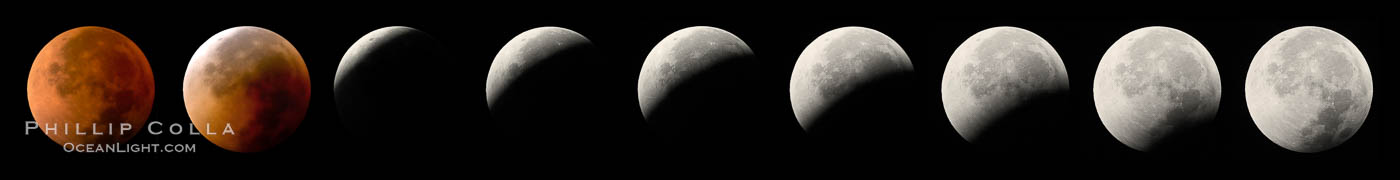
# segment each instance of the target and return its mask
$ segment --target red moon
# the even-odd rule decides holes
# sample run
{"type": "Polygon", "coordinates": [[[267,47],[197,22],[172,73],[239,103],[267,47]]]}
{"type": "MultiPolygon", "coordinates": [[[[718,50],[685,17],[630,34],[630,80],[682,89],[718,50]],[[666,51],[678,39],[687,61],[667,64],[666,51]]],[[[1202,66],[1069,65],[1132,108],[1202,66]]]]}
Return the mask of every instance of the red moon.
{"type": "Polygon", "coordinates": [[[228,29],[218,33],[202,44],[193,56],[185,74],[183,89],[185,105],[191,120],[205,138],[219,147],[236,152],[260,152],[273,147],[292,135],[305,116],[309,103],[311,90],[308,70],[301,56],[288,40],[269,30],[257,27],[243,26],[228,29]]]}
{"type": "Polygon", "coordinates": [[[27,86],[28,103],[35,120],[43,130],[53,126],[56,131],[43,131],[57,144],[71,143],[78,144],[109,143],[125,142],[138,133],[150,114],[154,98],[154,84],[152,71],[146,57],[133,41],[113,30],[93,25],[69,30],[60,34],[43,47],[35,59],[29,75],[27,86]],[[126,131],[122,131],[123,123],[130,125],[126,131]]]}

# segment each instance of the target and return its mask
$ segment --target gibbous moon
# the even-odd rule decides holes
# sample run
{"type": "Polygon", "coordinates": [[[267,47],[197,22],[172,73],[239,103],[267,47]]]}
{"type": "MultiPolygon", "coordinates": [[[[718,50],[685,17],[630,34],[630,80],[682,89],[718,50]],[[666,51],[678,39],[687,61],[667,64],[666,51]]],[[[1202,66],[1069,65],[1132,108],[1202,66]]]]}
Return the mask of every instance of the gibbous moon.
{"type": "Polygon", "coordinates": [[[1210,54],[1202,44],[1188,34],[1172,28],[1156,26],[1138,29],[1123,36],[1108,49],[1099,64],[1094,81],[1094,100],[1099,116],[1107,129],[1115,138],[1127,146],[1140,151],[1150,151],[1158,149],[1160,145],[1201,124],[1214,119],[1217,112],[1221,95],[1219,71],[1210,54]]]}
{"type": "MultiPolygon", "coordinates": [[[[827,126],[822,117],[834,110],[833,106],[858,89],[869,86],[873,82],[879,81],[887,77],[914,73],[914,68],[907,54],[894,40],[882,33],[872,29],[861,27],[843,27],[824,33],[803,50],[795,64],[790,85],[790,99],[793,110],[800,125],[809,133],[827,126]]],[[[909,84],[914,83],[901,81],[894,83],[909,84]]]]}
{"type": "Polygon", "coordinates": [[[746,43],[730,32],[718,28],[703,26],[697,26],[679,30],[667,36],[651,50],[644,62],[637,83],[637,100],[648,123],[660,134],[667,137],[682,136],[700,136],[711,138],[721,135],[733,135],[743,133],[740,129],[754,122],[741,120],[755,114],[746,112],[755,108],[744,105],[752,101],[747,94],[753,94],[753,75],[758,66],[753,52],[746,43]]]}
{"type": "Polygon", "coordinates": [[[311,94],[309,76],[306,64],[291,43],[272,31],[257,27],[243,26],[228,29],[216,34],[201,45],[194,54],[186,72],[183,87],[185,105],[191,120],[205,138],[219,147],[236,152],[260,152],[273,147],[292,135],[306,114],[311,94]],[[223,133],[227,130],[232,130],[233,134],[223,133]]]}
{"type": "Polygon", "coordinates": [[[94,144],[125,142],[141,131],[152,109],[154,93],[154,84],[152,70],[144,54],[132,40],[114,30],[93,26],[85,26],[65,31],[46,44],[35,59],[28,78],[27,93],[29,106],[36,122],[41,127],[58,127],[58,132],[44,131],[55,143],[94,144]],[[130,130],[122,131],[122,123],[128,123],[130,130]]]}
{"type": "Polygon", "coordinates": [[[950,122],[958,133],[968,142],[976,142],[984,136],[988,129],[1001,123],[1009,123],[1003,118],[1011,118],[1015,111],[1030,105],[1030,101],[1068,91],[1069,85],[1065,66],[1058,54],[1045,39],[1027,30],[1014,27],[995,27],[976,33],[959,46],[950,58],[942,77],[942,98],[944,107],[950,122]]]}
{"type": "Polygon", "coordinates": [[[1369,66],[1359,49],[1349,40],[1338,33],[1326,28],[1306,26],[1293,28],[1282,32],[1265,43],[1252,60],[1246,79],[1245,89],[1247,106],[1255,123],[1265,136],[1281,147],[1298,152],[1311,153],[1325,151],[1346,142],[1362,125],[1368,116],[1373,96],[1373,83],[1369,66]]]}
{"type": "Polygon", "coordinates": [[[442,117],[433,117],[434,112],[447,112],[451,109],[437,109],[420,105],[452,100],[446,94],[427,87],[451,79],[444,78],[455,66],[448,66],[439,42],[431,35],[413,28],[400,26],[381,28],[368,33],[355,42],[347,51],[339,63],[334,81],[334,95],[341,119],[351,133],[361,135],[361,138],[380,137],[387,139],[398,139],[394,136],[414,134],[421,135],[421,131],[399,133],[392,129],[374,128],[377,124],[391,122],[416,121],[432,121],[442,117]]]}

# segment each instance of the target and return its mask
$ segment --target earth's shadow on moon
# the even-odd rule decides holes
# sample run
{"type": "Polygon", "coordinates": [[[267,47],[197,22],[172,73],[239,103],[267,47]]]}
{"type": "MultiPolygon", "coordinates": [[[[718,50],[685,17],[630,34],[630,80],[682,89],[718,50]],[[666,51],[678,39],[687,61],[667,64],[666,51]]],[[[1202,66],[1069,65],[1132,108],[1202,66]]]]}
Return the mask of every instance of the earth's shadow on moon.
{"type": "Polygon", "coordinates": [[[505,87],[495,104],[490,104],[493,119],[504,136],[500,141],[504,146],[523,151],[543,151],[564,148],[586,151],[610,151],[626,145],[635,144],[643,124],[636,101],[635,86],[635,66],[610,58],[592,43],[574,45],[548,55],[531,68],[522,72],[517,78],[505,87]]]}
{"type": "Polygon", "coordinates": [[[762,99],[760,92],[754,88],[760,86],[759,81],[754,79],[758,72],[758,59],[754,56],[737,56],[713,60],[718,63],[682,81],[673,87],[655,107],[647,121],[649,128],[668,146],[696,148],[732,146],[741,147],[776,147],[788,143],[803,134],[797,122],[784,119],[766,118],[757,115],[767,113],[758,101],[762,99]]]}
{"type": "Polygon", "coordinates": [[[1153,149],[1147,151],[1148,156],[1152,158],[1200,157],[1213,155],[1219,146],[1216,142],[1220,137],[1217,134],[1223,123],[1218,114],[1209,119],[1190,126],[1184,126],[1174,127],[1174,132],[1161,139],[1154,145],[1153,149]]]}
{"type": "Polygon", "coordinates": [[[1024,100],[996,116],[988,119],[987,126],[975,139],[971,144],[981,151],[999,153],[1024,152],[1065,152],[1074,139],[1072,128],[1068,128],[1071,122],[1066,122],[1062,119],[1055,117],[1073,111],[1072,105],[1068,105],[1073,99],[1068,88],[1025,96],[1024,100]]]}
{"type": "MultiPolygon", "coordinates": [[[[419,128],[375,128],[375,124],[418,124],[467,128],[458,119],[448,118],[461,113],[457,113],[469,105],[449,102],[463,102],[467,99],[460,88],[444,88],[443,83],[457,80],[455,75],[459,66],[446,56],[444,46],[432,36],[422,32],[415,31],[391,36],[378,36],[373,49],[362,49],[355,65],[336,74],[343,78],[336,82],[334,94],[340,117],[349,134],[361,140],[397,145],[430,144],[448,140],[453,131],[426,130],[419,128]]],[[[370,146],[379,150],[403,149],[391,146],[370,146]]]]}
{"type": "Polygon", "coordinates": [[[834,101],[817,115],[807,129],[808,143],[815,148],[826,149],[868,149],[872,151],[907,150],[913,149],[928,143],[933,134],[930,128],[942,127],[920,115],[928,106],[921,104],[927,99],[923,97],[914,71],[891,72],[854,85],[848,93],[834,101]]]}
{"type": "MultiPolygon", "coordinates": [[[[1155,141],[1149,150],[1136,150],[1108,135],[1101,141],[1107,144],[1113,144],[1106,147],[1099,147],[1098,155],[1099,159],[1126,162],[1146,160],[1157,161],[1173,161],[1213,159],[1224,158],[1219,152],[1223,148],[1221,143],[1226,142],[1220,135],[1224,133],[1228,125],[1237,119],[1222,119],[1218,113],[1207,120],[1183,126],[1173,127],[1171,132],[1161,135],[1166,136],[1155,141]]],[[[1109,133],[1105,128],[1102,133],[1109,133]]]]}

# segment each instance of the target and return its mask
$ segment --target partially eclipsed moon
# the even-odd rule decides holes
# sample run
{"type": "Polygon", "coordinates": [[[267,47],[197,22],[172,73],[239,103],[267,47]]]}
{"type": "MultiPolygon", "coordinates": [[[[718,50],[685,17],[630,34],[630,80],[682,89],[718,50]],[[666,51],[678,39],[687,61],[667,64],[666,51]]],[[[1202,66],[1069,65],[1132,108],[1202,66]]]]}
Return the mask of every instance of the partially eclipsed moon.
{"type": "Polygon", "coordinates": [[[435,88],[424,88],[439,81],[444,71],[451,71],[443,58],[439,42],[427,33],[410,27],[394,26],[377,29],[363,36],[349,48],[339,63],[334,80],[334,94],[340,117],[350,133],[368,137],[394,137],[416,133],[399,133],[379,128],[374,128],[377,124],[399,122],[411,120],[423,120],[434,119],[435,107],[427,107],[419,105],[449,100],[449,95],[436,93],[435,88]]]}
{"type": "Polygon", "coordinates": [[[572,30],[558,27],[539,27],[521,33],[508,42],[498,53],[493,60],[487,76],[486,95],[487,103],[490,108],[495,109],[500,99],[513,84],[517,82],[521,75],[529,71],[534,71],[537,66],[548,60],[553,60],[561,58],[556,56],[587,46],[592,46],[592,42],[580,34],[572,30]]]}
{"type": "Polygon", "coordinates": [[[790,102],[800,125],[810,132],[814,127],[816,120],[838,100],[865,83],[883,77],[899,73],[913,72],[914,68],[907,54],[894,40],[880,32],[865,27],[844,27],[824,33],[803,50],[796,63],[790,83],[790,102]]]}
{"type": "MultiPolygon", "coordinates": [[[[666,37],[656,46],[652,50],[644,62],[638,82],[638,100],[644,115],[649,118],[658,103],[664,100],[669,92],[684,82],[703,72],[709,71],[720,64],[735,63],[726,61],[748,60],[754,55],[747,44],[731,33],[714,27],[699,26],[682,29],[666,37]]],[[[742,72],[715,72],[719,73],[744,73],[742,72]]],[[[736,87],[740,82],[732,82],[736,87]]]]}
{"type": "Polygon", "coordinates": [[[1176,137],[1184,131],[1213,119],[1216,114],[1221,96],[1219,73],[1212,57],[1202,44],[1184,32],[1169,27],[1148,27],[1133,31],[1122,37],[1107,50],[1099,64],[1094,81],[1094,102],[1103,124],[1117,140],[1134,149],[1145,151],[1157,149],[1162,142],[1176,137]]]}
{"type": "Polygon", "coordinates": [[[311,92],[307,67],[299,53],[290,42],[270,30],[257,27],[245,26],[227,29],[216,34],[201,45],[194,54],[185,74],[183,90],[186,107],[191,120],[207,140],[218,146],[231,151],[242,152],[259,152],[273,147],[292,135],[306,114],[311,92]],[[232,130],[234,134],[226,134],[224,130],[232,130]]]}
{"type": "Polygon", "coordinates": [[[1247,105],[1254,121],[1264,135],[1280,146],[1293,151],[1310,153],[1328,150],[1345,142],[1359,129],[1368,116],[1373,95],[1373,84],[1369,66],[1359,49],[1349,40],[1336,32],[1325,28],[1306,26],[1287,30],[1270,39],[1255,55],[1247,75],[1245,88],[1247,105]]]}
{"type": "Polygon", "coordinates": [[[1037,96],[1042,96],[1069,90],[1069,85],[1065,67],[1060,57],[1050,44],[1039,36],[1027,30],[1013,27],[995,27],[976,33],[959,46],[950,59],[943,75],[942,86],[942,100],[950,122],[960,135],[970,142],[976,142],[989,127],[1004,117],[1037,96]]]}
{"type": "Polygon", "coordinates": [[[753,133],[756,122],[752,117],[756,108],[751,106],[754,82],[753,76],[758,64],[753,52],[746,43],[730,32],[715,27],[697,26],[679,30],[663,38],[647,55],[636,83],[637,102],[649,128],[665,141],[679,144],[713,142],[733,143],[737,141],[754,139],[753,133]]]}
{"type": "MultiPolygon", "coordinates": [[[[594,135],[612,133],[599,128],[612,128],[602,123],[621,120],[610,116],[613,108],[605,105],[612,101],[630,102],[630,96],[613,96],[602,91],[614,92],[628,88],[624,86],[603,86],[601,82],[612,82],[598,77],[606,59],[600,58],[592,42],[577,32],[559,27],[539,27],[520,33],[503,46],[493,60],[486,78],[485,94],[491,116],[504,133],[512,137],[535,138],[553,141],[578,142],[576,138],[590,139],[594,135]]],[[[628,81],[616,81],[623,84],[628,81]]]]}

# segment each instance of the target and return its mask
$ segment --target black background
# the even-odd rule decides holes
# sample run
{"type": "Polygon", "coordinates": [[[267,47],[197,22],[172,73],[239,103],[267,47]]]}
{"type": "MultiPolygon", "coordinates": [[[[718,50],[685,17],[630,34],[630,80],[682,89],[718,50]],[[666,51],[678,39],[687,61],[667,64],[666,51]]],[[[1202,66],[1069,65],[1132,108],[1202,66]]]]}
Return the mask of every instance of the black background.
{"type": "MultiPolygon", "coordinates": [[[[389,15],[350,12],[254,15],[215,15],[192,22],[187,19],[223,11],[136,15],[79,15],[47,19],[11,20],[4,34],[15,35],[5,41],[0,78],[0,105],[12,128],[5,145],[8,155],[28,159],[176,159],[244,161],[321,160],[353,161],[361,159],[521,164],[599,160],[624,163],[727,162],[763,162],[798,165],[807,162],[889,162],[912,163],[941,162],[1072,162],[1080,160],[1118,162],[1142,160],[1176,162],[1194,160],[1233,162],[1319,161],[1377,163],[1394,157],[1392,129],[1389,78],[1393,48],[1384,43],[1394,38],[1382,17],[1371,15],[1297,16],[1226,15],[1181,17],[1092,15],[1041,16],[1033,13],[992,16],[887,14],[850,15],[809,13],[705,16],[699,15],[642,15],[647,13],[607,13],[578,16],[551,14],[529,16],[479,13],[418,12],[400,9],[389,15]],[[147,56],[155,75],[156,97],[149,121],[189,124],[180,91],[185,69],[193,52],[211,35],[236,26],[257,26],[272,30],[290,41],[299,50],[311,73],[312,99],[305,119],[292,137],[274,148],[260,153],[226,152],[199,136],[138,134],[130,143],[195,143],[199,148],[197,153],[118,154],[66,153],[43,134],[23,135],[18,132],[21,121],[32,121],[22,87],[35,54],[55,35],[80,26],[101,26],[116,30],[133,40],[147,56]],[[577,31],[594,42],[612,67],[596,70],[603,73],[637,73],[651,48],[672,32],[691,26],[712,26],[727,30],[745,41],[757,55],[760,68],[750,99],[756,112],[750,119],[773,129],[754,142],[699,147],[664,143],[642,125],[632,127],[636,135],[617,144],[561,146],[534,144],[503,136],[494,127],[483,98],[486,73],[499,48],[520,32],[542,26],[559,26],[577,31]],[[1271,143],[1255,126],[1244,103],[1243,84],[1250,60],[1266,40],[1280,32],[1298,26],[1321,26],[1341,33],[1361,49],[1372,69],[1376,94],[1367,121],[1352,139],[1332,150],[1309,154],[1292,152],[1271,143]],[[1183,150],[1146,153],[1131,149],[1116,141],[1099,122],[1092,98],[1092,78],[1104,51],[1123,34],[1146,26],[1165,26],[1182,30],[1199,40],[1210,52],[1219,68],[1223,94],[1217,118],[1201,132],[1209,136],[1183,150]],[[1070,77],[1071,99],[1058,104],[1065,110],[1036,116],[1051,124],[1042,131],[1054,141],[1026,144],[1015,149],[989,149],[965,142],[947,122],[937,90],[945,64],[955,48],[975,32],[998,26],[1014,26],[1029,30],[1049,41],[1063,59],[1070,77]],[[898,115],[890,126],[919,130],[916,136],[890,137],[883,145],[861,146],[832,145],[805,137],[791,112],[787,91],[795,61],[803,49],[822,33],[845,26],[863,26],[883,32],[902,45],[915,66],[917,90],[899,105],[919,110],[898,115]],[[414,88],[456,88],[462,98],[447,98],[427,106],[447,106],[458,110],[436,113],[436,119],[387,119],[380,127],[399,136],[417,131],[445,133],[449,136],[420,136],[427,143],[405,144],[366,141],[347,135],[338,117],[331,89],[336,67],[345,51],[364,34],[385,26],[409,26],[431,34],[444,43],[452,63],[432,65],[454,68],[454,77],[436,77],[443,82],[414,88]]],[[[643,122],[634,99],[619,103],[599,103],[592,107],[637,112],[634,118],[600,120],[589,117],[572,117],[578,120],[643,122]]],[[[425,95],[401,95],[408,98],[433,98],[425,95]]]]}

